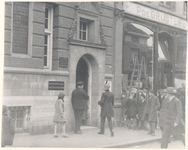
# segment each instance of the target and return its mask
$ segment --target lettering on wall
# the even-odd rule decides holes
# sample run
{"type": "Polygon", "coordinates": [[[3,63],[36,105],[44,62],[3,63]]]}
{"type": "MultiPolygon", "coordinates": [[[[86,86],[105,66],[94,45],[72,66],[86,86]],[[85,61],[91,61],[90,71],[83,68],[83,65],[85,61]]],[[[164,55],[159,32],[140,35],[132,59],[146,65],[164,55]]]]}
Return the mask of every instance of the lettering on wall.
{"type": "Polygon", "coordinates": [[[64,90],[64,82],[62,81],[48,81],[48,90],[64,90]]]}
{"type": "Polygon", "coordinates": [[[159,11],[157,11],[157,10],[146,7],[144,7],[144,6],[129,2],[125,2],[127,3],[124,3],[124,9],[125,13],[133,14],[134,15],[147,19],[152,20],[156,22],[158,22],[175,27],[182,29],[185,29],[186,31],[186,20],[182,19],[172,15],[159,11]]]}

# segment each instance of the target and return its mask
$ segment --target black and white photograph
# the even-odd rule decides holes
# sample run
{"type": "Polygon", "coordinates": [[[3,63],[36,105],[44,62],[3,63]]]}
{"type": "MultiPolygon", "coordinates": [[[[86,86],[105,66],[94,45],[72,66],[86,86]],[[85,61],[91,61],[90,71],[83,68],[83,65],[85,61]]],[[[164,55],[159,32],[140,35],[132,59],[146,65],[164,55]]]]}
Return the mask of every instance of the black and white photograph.
{"type": "Polygon", "coordinates": [[[139,149],[184,149],[188,147],[186,140],[186,103],[187,33],[187,1],[62,1],[13,1],[0,2],[3,6],[2,15],[2,59],[1,63],[2,69],[2,91],[1,144],[1,148],[116,148],[139,149]]]}

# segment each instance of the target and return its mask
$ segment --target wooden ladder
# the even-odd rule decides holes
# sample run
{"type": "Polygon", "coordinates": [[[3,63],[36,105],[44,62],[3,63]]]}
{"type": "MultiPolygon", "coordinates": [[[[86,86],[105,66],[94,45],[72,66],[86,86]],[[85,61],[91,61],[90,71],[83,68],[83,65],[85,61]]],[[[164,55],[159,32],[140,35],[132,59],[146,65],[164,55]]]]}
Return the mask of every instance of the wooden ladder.
{"type": "MultiPolygon", "coordinates": [[[[140,86],[140,83],[142,75],[144,74],[144,79],[147,75],[146,72],[145,59],[146,58],[142,57],[141,62],[139,65],[138,57],[137,57],[135,58],[133,64],[134,62],[133,70],[130,82],[130,87],[129,94],[130,96],[133,86],[133,84],[136,80],[137,84],[138,82],[137,87],[135,87],[137,90],[137,92],[140,86]]],[[[136,93],[136,97],[137,99],[137,95],[136,93]]]]}

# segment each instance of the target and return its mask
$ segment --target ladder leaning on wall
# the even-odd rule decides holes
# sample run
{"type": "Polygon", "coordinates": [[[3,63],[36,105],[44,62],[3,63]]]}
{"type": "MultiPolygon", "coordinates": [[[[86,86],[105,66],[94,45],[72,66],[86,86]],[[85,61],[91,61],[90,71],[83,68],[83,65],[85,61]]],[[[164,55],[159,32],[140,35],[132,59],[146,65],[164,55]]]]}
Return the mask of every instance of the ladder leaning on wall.
{"type": "MultiPolygon", "coordinates": [[[[137,89],[137,93],[139,88],[140,88],[141,78],[144,77],[144,80],[147,76],[146,72],[145,57],[142,57],[140,65],[139,62],[138,57],[135,57],[133,64],[134,65],[133,67],[133,71],[131,77],[130,83],[129,96],[132,92],[132,89],[135,88],[137,89]],[[137,82],[136,86],[134,85],[136,81],[136,84],[137,82]]],[[[136,99],[137,97],[138,93],[137,95],[136,93],[136,99]]]]}

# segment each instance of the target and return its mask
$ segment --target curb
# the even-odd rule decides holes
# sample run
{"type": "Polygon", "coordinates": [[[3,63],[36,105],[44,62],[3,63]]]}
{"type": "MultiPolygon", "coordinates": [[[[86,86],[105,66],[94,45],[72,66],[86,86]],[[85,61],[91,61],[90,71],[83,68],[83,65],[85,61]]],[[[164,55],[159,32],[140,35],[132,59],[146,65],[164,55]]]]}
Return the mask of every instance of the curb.
{"type": "Polygon", "coordinates": [[[134,146],[147,144],[157,142],[161,140],[161,138],[157,138],[155,139],[148,140],[142,141],[138,141],[129,143],[125,143],[114,145],[101,147],[104,148],[124,148],[133,147],[134,146]]]}

